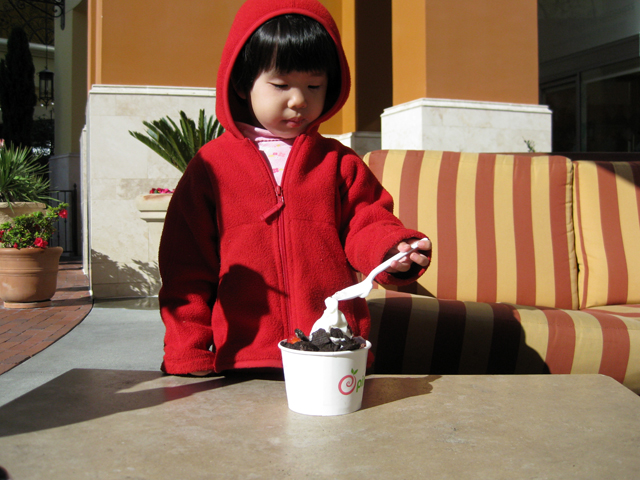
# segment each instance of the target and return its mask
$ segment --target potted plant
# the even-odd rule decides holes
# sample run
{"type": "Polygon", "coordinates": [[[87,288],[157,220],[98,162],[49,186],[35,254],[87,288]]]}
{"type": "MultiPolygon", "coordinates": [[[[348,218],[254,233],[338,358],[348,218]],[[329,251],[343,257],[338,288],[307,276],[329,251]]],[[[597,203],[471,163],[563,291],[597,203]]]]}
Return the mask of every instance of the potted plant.
{"type": "Polygon", "coordinates": [[[55,207],[47,207],[45,211],[40,211],[16,216],[12,222],[6,222],[0,225],[0,296],[6,308],[32,308],[50,305],[50,300],[56,291],[59,260],[63,250],[62,247],[49,247],[48,242],[55,230],[55,223],[58,219],[67,217],[67,204],[62,203],[55,207]]]}
{"type": "Polygon", "coordinates": [[[163,118],[150,122],[143,121],[143,125],[147,127],[146,135],[138,132],[129,131],[130,135],[142,142],[183,173],[189,162],[201,147],[209,141],[221,135],[225,130],[213,116],[206,118],[204,108],[199,111],[198,125],[182,111],[180,111],[180,127],[169,117],[163,118]]]}
{"type": "MultiPolygon", "coordinates": [[[[186,115],[184,111],[179,112],[180,117],[179,124],[168,116],[151,122],[142,121],[146,129],[146,134],[129,130],[129,134],[146,145],[181,172],[185,171],[189,162],[203,145],[222,134],[225,130],[214,116],[207,117],[203,108],[199,112],[198,124],[186,115]]],[[[165,188],[152,188],[148,194],[139,195],[136,199],[136,205],[142,219],[148,222],[163,222],[173,190],[165,188]]]]}
{"type": "MultiPolygon", "coordinates": [[[[198,124],[181,110],[179,124],[168,116],[151,122],[142,121],[146,129],[146,134],[138,132],[129,131],[130,135],[143,143],[184,174],[189,162],[203,145],[222,134],[225,130],[213,116],[206,116],[203,108],[199,112],[198,124]]],[[[150,260],[156,261],[162,231],[167,209],[172,196],[173,190],[165,188],[152,188],[148,193],[140,195],[136,198],[136,205],[141,219],[147,222],[150,260]]]]}
{"type": "Polygon", "coordinates": [[[5,222],[16,216],[38,210],[43,211],[46,206],[44,202],[50,199],[48,195],[49,189],[49,182],[46,178],[48,167],[40,163],[40,155],[33,154],[32,150],[28,147],[5,146],[3,142],[0,146],[0,224],[5,222]]]}

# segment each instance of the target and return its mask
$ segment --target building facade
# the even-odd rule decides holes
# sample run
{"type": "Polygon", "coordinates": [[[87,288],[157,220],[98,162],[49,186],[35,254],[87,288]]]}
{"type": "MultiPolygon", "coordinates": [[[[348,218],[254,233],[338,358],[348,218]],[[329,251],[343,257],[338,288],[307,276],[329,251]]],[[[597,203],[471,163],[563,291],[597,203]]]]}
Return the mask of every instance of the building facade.
{"type": "Polygon", "coordinates": [[[540,72],[541,103],[549,105],[553,112],[553,150],[561,152],[638,152],[640,147],[640,2],[636,0],[595,0],[588,2],[563,2],[555,0],[539,0],[540,72]]]}
{"type": "MultiPolygon", "coordinates": [[[[588,132],[606,128],[608,120],[619,114],[594,105],[608,102],[612,82],[611,69],[627,83],[615,89],[616,101],[629,109],[634,93],[633,62],[638,62],[637,0],[589,1],[595,10],[585,10],[583,3],[548,0],[321,0],[337,21],[352,71],[352,95],[342,112],[321,128],[324,134],[333,135],[362,153],[377,148],[416,148],[467,151],[547,151],[554,150],[584,147],[588,132]],[[573,118],[576,131],[563,134],[568,118],[573,118]],[[601,110],[599,128],[594,113],[601,110]]],[[[194,118],[202,107],[211,115],[215,107],[215,80],[222,48],[232,21],[243,0],[191,0],[185,3],[168,0],[67,0],[66,29],[55,33],[58,58],[56,64],[58,125],[55,142],[63,147],[57,150],[61,184],[74,175],[82,186],[84,257],[96,297],[140,296],[157,293],[156,239],[158,225],[143,221],[135,206],[137,197],[152,187],[174,187],[180,173],[130,136],[128,130],[143,131],[142,121],[168,116],[176,119],[181,109],[194,118]]],[[[633,131],[627,144],[636,142],[633,131]]]]}

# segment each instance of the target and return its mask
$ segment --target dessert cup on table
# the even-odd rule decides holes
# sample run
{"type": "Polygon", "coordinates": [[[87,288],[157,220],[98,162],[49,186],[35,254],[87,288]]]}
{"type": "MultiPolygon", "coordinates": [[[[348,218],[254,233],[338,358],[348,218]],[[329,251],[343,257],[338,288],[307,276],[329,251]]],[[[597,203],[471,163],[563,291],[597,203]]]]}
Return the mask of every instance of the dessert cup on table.
{"type": "Polygon", "coordinates": [[[289,409],[300,414],[323,416],[341,415],[355,412],[361,408],[364,388],[367,358],[371,343],[367,341],[364,347],[356,350],[328,351],[308,351],[296,350],[283,346],[284,341],[278,344],[282,354],[286,390],[289,409]]]}

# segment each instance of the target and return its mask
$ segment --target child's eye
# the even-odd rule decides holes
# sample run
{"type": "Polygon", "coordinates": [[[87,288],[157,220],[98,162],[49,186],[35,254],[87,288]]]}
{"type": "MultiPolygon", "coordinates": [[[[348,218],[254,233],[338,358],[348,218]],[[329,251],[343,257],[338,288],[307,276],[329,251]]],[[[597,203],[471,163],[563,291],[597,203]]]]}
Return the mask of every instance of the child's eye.
{"type": "Polygon", "coordinates": [[[273,86],[278,89],[282,89],[283,90],[287,88],[289,86],[286,84],[282,84],[272,83],[273,86]]]}
{"type": "Polygon", "coordinates": [[[308,88],[312,90],[316,90],[320,88],[320,85],[309,85],[308,88]]]}

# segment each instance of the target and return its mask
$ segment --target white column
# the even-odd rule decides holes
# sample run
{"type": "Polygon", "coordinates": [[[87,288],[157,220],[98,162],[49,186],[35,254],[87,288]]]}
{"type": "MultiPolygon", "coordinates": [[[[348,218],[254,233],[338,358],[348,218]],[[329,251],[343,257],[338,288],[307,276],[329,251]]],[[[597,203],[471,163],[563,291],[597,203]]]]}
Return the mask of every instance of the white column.
{"type": "Polygon", "coordinates": [[[326,137],[335,138],[343,144],[351,148],[362,157],[367,153],[374,150],[379,150],[381,147],[381,136],[380,132],[371,132],[359,131],[357,132],[353,132],[336,135],[325,135],[326,137]]]}
{"type": "Polygon", "coordinates": [[[443,99],[422,98],[386,109],[381,116],[382,134],[381,144],[383,149],[404,149],[485,152],[528,152],[528,143],[539,152],[551,152],[551,112],[546,105],[517,104],[443,99]]]}
{"type": "Polygon", "coordinates": [[[157,262],[156,225],[151,225],[141,217],[136,204],[137,197],[149,192],[151,188],[175,188],[182,173],[128,133],[129,130],[144,132],[143,120],[152,121],[168,116],[178,123],[181,110],[197,122],[199,110],[204,108],[207,116],[215,114],[215,89],[170,87],[94,85],[89,93],[86,133],[83,137],[83,155],[82,164],[84,180],[82,198],[86,203],[85,224],[91,284],[95,298],[126,297],[156,295],[160,284],[157,262]]]}

